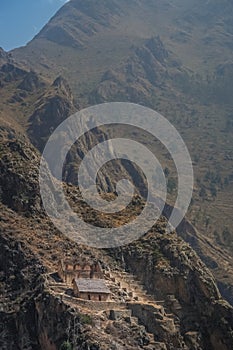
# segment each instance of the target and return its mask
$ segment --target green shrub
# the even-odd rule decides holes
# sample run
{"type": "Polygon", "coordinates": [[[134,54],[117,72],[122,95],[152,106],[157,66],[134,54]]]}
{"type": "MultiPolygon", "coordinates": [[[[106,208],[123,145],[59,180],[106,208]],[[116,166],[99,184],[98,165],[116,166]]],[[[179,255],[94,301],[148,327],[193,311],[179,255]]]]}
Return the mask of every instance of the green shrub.
{"type": "Polygon", "coordinates": [[[89,315],[85,314],[81,314],[79,315],[80,321],[80,323],[83,324],[87,324],[91,325],[92,323],[92,319],[89,315]]]}
{"type": "Polygon", "coordinates": [[[73,349],[71,343],[68,341],[64,341],[61,346],[60,349],[61,350],[72,350],[73,349]]]}

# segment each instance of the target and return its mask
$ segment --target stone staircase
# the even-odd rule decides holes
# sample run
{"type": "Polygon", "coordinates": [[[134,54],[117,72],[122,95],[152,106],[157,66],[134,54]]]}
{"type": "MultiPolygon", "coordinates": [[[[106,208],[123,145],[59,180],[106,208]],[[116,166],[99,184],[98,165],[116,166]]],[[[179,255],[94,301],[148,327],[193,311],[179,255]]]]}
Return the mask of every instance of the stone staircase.
{"type": "Polygon", "coordinates": [[[136,276],[124,271],[114,270],[110,272],[106,272],[105,276],[107,280],[109,287],[112,291],[114,293],[118,292],[122,298],[121,300],[126,302],[128,306],[132,311],[132,315],[128,321],[142,326],[147,333],[150,339],[150,343],[147,349],[160,350],[167,349],[165,344],[159,341],[155,341],[155,337],[162,339],[162,333],[164,328],[171,332],[172,336],[176,334],[180,327],[179,319],[174,314],[169,312],[170,306],[167,310],[167,305],[172,306],[178,311],[180,311],[181,307],[174,296],[169,296],[167,300],[162,300],[158,301],[146,291],[142,283],[138,280],[136,276]],[[148,319],[139,315],[148,312],[148,319]],[[139,309],[134,310],[133,305],[138,305],[139,309]],[[155,326],[151,325],[151,321],[155,326]]]}
{"type": "MultiPolygon", "coordinates": [[[[120,291],[122,296],[122,299],[127,302],[132,301],[139,301],[149,303],[155,303],[155,301],[154,297],[147,292],[144,288],[143,284],[133,275],[124,271],[120,271],[114,270],[116,271],[106,272],[105,276],[108,283],[109,288],[114,292],[120,291]]],[[[160,305],[162,305],[162,301],[161,300],[160,305]]]]}

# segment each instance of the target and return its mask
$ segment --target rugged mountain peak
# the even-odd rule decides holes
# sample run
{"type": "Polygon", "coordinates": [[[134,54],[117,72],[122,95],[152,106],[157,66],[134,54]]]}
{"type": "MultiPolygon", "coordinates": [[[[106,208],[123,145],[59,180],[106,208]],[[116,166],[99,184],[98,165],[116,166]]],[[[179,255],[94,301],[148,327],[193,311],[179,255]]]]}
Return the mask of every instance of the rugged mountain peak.
{"type": "Polygon", "coordinates": [[[66,47],[78,48],[82,48],[86,40],[105,27],[110,25],[115,22],[118,7],[116,1],[84,1],[74,0],[64,5],[36,37],[36,39],[45,39],[66,47]]]}

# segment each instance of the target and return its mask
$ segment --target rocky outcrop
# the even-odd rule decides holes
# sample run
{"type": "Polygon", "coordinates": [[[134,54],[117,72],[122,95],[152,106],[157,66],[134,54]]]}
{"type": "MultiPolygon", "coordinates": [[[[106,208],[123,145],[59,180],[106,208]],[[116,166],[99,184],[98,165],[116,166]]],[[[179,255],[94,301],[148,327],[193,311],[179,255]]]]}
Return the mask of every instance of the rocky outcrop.
{"type": "Polygon", "coordinates": [[[39,165],[40,159],[38,153],[32,146],[25,136],[21,135],[17,132],[8,127],[1,127],[0,150],[1,148],[0,167],[0,171],[1,187],[0,192],[1,202],[18,212],[23,212],[29,215],[33,215],[41,211],[41,202],[38,179],[39,165]]]}
{"type": "Polygon", "coordinates": [[[60,26],[52,26],[50,27],[45,29],[43,33],[41,33],[41,37],[53,42],[62,46],[65,46],[73,48],[80,48],[84,47],[82,41],[78,40],[70,31],[65,28],[61,28],[60,26]]]}
{"type": "Polygon", "coordinates": [[[58,125],[68,117],[72,108],[72,105],[69,100],[59,95],[55,95],[53,96],[49,96],[39,102],[40,104],[39,108],[37,108],[29,120],[30,124],[28,131],[29,136],[33,144],[42,152],[48,138],[58,125]]]}
{"type": "Polygon", "coordinates": [[[169,57],[168,51],[165,49],[164,45],[159,36],[155,37],[153,37],[146,42],[145,47],[147,47],[153,55],[159,62],[164,63],[167,58],[169,57]]]}
{"type": "Polygon", "coordinates": [[[35,110],[29,119],[30,124],[28,130],[28,134],[32,142],[37,149],[42,152],[47,141],[49,137],[59,124],[72,114],[75,110],[73,99],[70,89],[67,83],[59,76],[53,83],[50,89],[46,90],[42,97],[37,101],[35,110]]]}

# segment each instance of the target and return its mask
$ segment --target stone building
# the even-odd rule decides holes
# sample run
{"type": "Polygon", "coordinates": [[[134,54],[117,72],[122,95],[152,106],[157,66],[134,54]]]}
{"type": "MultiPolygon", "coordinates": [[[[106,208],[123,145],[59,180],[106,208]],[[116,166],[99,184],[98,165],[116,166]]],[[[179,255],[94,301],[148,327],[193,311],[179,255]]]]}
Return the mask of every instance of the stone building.
{"type": "Polygon", "coordinates": [[[82,278],[93,279],[99,279],[103,278],[103,273],[100,265],[98,261],[89,261],[85,260],[79,261],[65,260],[61,260],[58,267],[58,272],[59,276],[63,281],[64,282],[68,284],[72,284],[72,280],[82,278]]]}
{"type": "Polygon", "coordinates": [[[81,278],[77,278],[73,280],[73,286],[74,296],[80,298],[87,300],[98,301],[108,301],[111,293],[109,289],[106,285],[104,280],[102,279],[81,278]]]}

